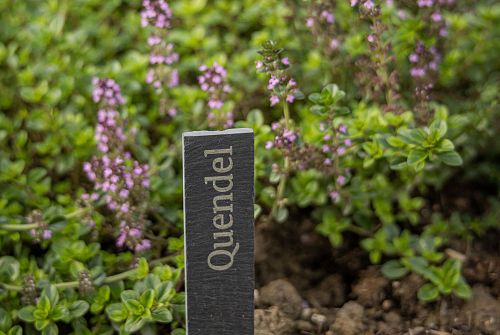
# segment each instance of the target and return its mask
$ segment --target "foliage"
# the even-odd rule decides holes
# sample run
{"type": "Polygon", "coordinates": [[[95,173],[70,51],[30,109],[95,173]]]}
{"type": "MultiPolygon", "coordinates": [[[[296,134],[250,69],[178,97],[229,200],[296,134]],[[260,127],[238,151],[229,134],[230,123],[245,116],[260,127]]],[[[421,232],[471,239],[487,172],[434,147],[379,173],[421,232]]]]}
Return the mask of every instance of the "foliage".
{"type": "Polygon", "coordinates": [[[466,299],[471,292],[461,273],[462,261],[442,252],[454,240],[473,242],[492,229],[498,229],[499,158],[498,125],[500,4],[490,0],[437,2],[431,9],[406,1],[364,1],[330,0],[290,1],[266,0],[171,0],[169,25],[141,26],[142,0],[17,1],[0,0],[2,18],[0,33],[0,297],[0,334],[57,334],[59,329],[79,334],[184,333],[184,297],[179,283],[183,269],[181,135],[182,131],[230,126],[254,128],[256,148],[256,221],[272,219],[278,225],[295,225],[293,212],[314,218],[318,233],[327,237],[336,248],[349,238],[359,242],[370,262],[381,264],[384,275],[394,280],[413,272],[426,280],[417,297],[428,302],[450,293],[466,299]],[[125,158],[112,169],[124,177],[140,167],[143,184],[135,184],[130,207],[112,209],[120,194],[100,185],[109,177],[99,164],[92,165],[99,174],[96,182],[89,179],[84,165],[94,157],[105,164],[102,134],[111,135],[119,129],[126,135],[112,151],[113,158],[125,158]],[[94,77],[113,79],[123,96],[123,106],[104,106],[92,83],[94,77]],[[96,131],[103,124],[98,109],[115,109],[119,127],[96,131]],[[467,207],[443,205],[435,199],[451,197],[457,187],[467,207]],[[208,76],[216,92],[205,91],[197,81],[208,76]],[[482,195],[480,207],[468,201],[474,192],[482,195]],[[224,73],[223,84],[218,83],[217,73],[224,73]],[[161,34],[161,44],[153,40],[161,34]]]}

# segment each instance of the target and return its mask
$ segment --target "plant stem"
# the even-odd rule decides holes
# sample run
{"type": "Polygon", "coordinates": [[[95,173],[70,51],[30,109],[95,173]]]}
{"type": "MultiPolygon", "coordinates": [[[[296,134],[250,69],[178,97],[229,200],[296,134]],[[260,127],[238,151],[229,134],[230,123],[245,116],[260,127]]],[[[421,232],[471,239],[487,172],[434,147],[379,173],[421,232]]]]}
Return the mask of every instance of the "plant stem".
{"type": "MultiPolygon", "coordinates": [[[[271,211],[272,216],[276,216],[276,212],[281,206],[281,202],[284,196],[285,191],[286,187],[287,179],[290,166],[290,162],[289,157],[285,156],[284,159],[284,170],[279,183],[277,190],[276,198],[271,211]]],[[[289,105],[285,100],[284,103],[283,112],[285,120],[285,125],[286,129],[290,129],[290,120],[289,105]]]]}
{"type": "MultiPolygon", "coordinates": [[[[9,231],[26,231],[34,229],[38,229],[39,225],[38,223],[26,224],[20,223],[22,224],[0,224],[0,230],[9,231]]],[[[75,218],[73,217],[78,217],[88,211],[88,208],[80,208],[78,209],[65,215],[64,215],[66,219],[75,218]]]]}
{"type": "Polygon", "coordinates": [[[284,104],[284,108],[283,112],[284,112],[285,123],[286,129],[289,129],[290,127],[290,119],[289,106],[287,102],[285,100],[284,104]]]}
{"type": "Polygon", "coordinates": [[[36,223],[32,223],[34,224],[1,224],[0,226],[0,230],[11,231],[25,231],[38,228],[39,225],[36,223]]]}
{"type": "MultiPolygon", "coordinates": [[[[123,280],[128,278],[135,273],[136,269],[132,269],[124,272],[109,276],[105,277],[102,283],[105,284],[110,284],[118,281],[123,280]]],[[[72,281],[68,282],[63,282],[57,283],[51,284],[58,289],[65,289],[76,288],[80,285],[78,281],[72,281]]],[[[0,282],[0,288],[4,288],[5,290],[17,292],[21,292],[24,286],[17,285],[13,285],[5,283],[0,282]]],[[[168,256],[155,260],[151,261],[150,264],[163,264],[163,263],[171,260],[172,256],[168,256]]]]}

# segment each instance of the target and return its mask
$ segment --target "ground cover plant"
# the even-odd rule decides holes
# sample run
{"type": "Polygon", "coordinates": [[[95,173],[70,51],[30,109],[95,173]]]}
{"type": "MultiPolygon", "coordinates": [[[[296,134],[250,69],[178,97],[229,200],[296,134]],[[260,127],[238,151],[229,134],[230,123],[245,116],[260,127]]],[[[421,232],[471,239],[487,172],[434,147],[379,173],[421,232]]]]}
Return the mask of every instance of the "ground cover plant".
{"type": "Polygon", "coordinates": [[[181,135],[183,131],[251,127],[256,134],[256,334],[497,334],[500,328],[498,234],[500,211],[499,77],[500,69],[500,6],[496,1],[434,0],[174,0],[75,0],[0,0],[0,334],[184,334],[182,179],[181,135]]]}

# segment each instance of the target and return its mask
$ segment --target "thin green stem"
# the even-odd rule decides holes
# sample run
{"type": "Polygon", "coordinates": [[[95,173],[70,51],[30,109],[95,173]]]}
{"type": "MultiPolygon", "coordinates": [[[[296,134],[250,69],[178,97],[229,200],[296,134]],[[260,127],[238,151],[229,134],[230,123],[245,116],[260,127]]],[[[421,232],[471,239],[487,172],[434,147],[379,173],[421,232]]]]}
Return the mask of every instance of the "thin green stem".
{"type": "MultiPolygon", "coordinates": [[[[271,213],[273,217],[277,214],[277,210],[281,207],[286,187],[287,180],[290,167],[290,161],[289,157],[284,157],[284,170],[280,179],[277,190],[275,201],[272,208],[271,213]]],[[[285,121],[285,125],[286,129],[290,129],[290,115],[288,102],[284,101],[283,110],[284,117],[285,121]]]]}
{"type": "Polygon", "coordinates": [[[4,283],[0,283],[0,287],[2,287],[7,290],[9,291],[13,291],[18,292],[22,291],[22,286],[12,285],[4,283]]]}
{"type": "Polygon", "coordinates": [[[290,129],[290,117],[289,106],[287,102],[285,100],[284,104],[284,108],[283,111],[285,120],[285,124],[287,129],[290,129]]]}
{"type": "MultiPolygon", "coordinates": [[[[0,230],[9,231],[28,231],[33,229],[37,229],[39,227],[39,223],[26,224],[20,223],[22,224],[0,224],[0,230]]],[[[63,216],[67,219],[78,217],[86,213],[90,209],[86,208],[81,208],[79,209],[74,211],[63,216]]]]}
{"type": "MultiPolygon", "coordinates": [[[[118,281],[127,279],[135,273],[136,269],[132,269],[124,272],[109,276],[105,277],[102,283],[105,284],[110,284],[118,281]]],[[[80,285],[78,281],[72,281],[68,282],[55,283],[52,285],[58,289],[67,289],[76,288],[80,285]]],[[[18,292],[22,291],[23,287],[19,285],[13,285],[5,283],[0,282],[0,288],[4,288],[6,290],[11,291],[18,292]]],[[[171,260],[173,256],[167,256],[150,262],[151,265],[156,264],[163,264],[163,263],[171,260]]]]}
{"type": "Polygon", "coordinates": [[[31,224],[0,224],[0,230],[9,231],[25,231],[38,228],[39,224],[35,223],[31,224]]]}

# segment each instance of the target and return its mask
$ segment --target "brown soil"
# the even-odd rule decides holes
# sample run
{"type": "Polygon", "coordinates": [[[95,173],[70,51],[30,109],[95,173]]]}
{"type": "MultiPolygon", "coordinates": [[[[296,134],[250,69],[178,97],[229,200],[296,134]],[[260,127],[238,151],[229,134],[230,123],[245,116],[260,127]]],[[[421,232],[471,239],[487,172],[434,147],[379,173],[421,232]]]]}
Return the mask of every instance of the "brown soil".
{"type": "Polygon", "coordinates": [[[448,251],[467,254],[464,275],[473,288],[473,296],[468,302],[452,297],[445,297],[439,302],[423,303],[418,300],[416,294],[423,281],[418,275],[412,274],[399,281],[389,281],[381,274],[380,266],[371,266],[363,251],[358,248],[359,240],[354,236],[349,236],[341,249],[333,249],[327,240],[314,232],[314,224],[306,219],[302,224],[296,225],[261,222],[256,228],[256,254],[257,286],[255,294],[255,334],[260,335],[413,335],[500,335],[500,260],[497,243],[499,236],[498,231],[490,234],[489,239],[466,250],[462,244],[452,245],[453,249],[448,251]]]}

